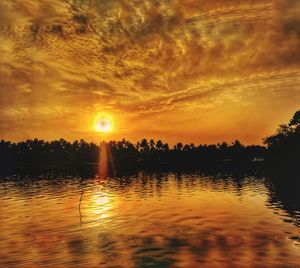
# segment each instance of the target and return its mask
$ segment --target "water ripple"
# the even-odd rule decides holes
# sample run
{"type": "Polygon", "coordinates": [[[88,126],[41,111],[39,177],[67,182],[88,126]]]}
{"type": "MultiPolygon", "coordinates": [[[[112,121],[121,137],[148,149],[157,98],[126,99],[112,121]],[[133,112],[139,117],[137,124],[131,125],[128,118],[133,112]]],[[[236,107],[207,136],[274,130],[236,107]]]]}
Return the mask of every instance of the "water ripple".
{"type": "Polygon", "coordinates": [[[51,174],[36,178],[14,176],[0,181],[0,223],[2,227],[0,246],[1,256],[0,267],[227,267],[296,267],[300,259],[300,206],[297,198],[293,198],[293,188],[283,187],[263,177],[252,177],[246,176],[238,177],[221,175],[211,176],[195,174],[159,174],[149,175],[142,173],[130,177],[110,178],[102,182],[95,178],[82,179],[78,177],[58,176],[51,174]]]}

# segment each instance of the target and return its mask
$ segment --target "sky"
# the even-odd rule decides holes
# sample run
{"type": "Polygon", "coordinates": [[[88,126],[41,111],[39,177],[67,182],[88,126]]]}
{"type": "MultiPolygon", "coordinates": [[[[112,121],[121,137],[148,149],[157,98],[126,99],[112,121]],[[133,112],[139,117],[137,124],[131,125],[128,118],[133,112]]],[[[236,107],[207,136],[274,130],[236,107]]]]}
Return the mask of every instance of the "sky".
{"type": "Polygon", "coordinates": [[[0,139],[17,141],[35,138],[49,140],[64,138],[68,140],[83,139],[96,142],[102,138],[93,128],[93,123],[98,114],[104,113],[113,118],[114,130],[107,135],[107,139],[126,139],[136,141],[144,137],[158,139],[171,143],[179,142],[212,143],[239,140],[245,144],[261,144],[263,138],[275,132],[279,124],[288,122],[296,110],[300,109],[300,0],[113,0],[0,0],[0,139]]]}

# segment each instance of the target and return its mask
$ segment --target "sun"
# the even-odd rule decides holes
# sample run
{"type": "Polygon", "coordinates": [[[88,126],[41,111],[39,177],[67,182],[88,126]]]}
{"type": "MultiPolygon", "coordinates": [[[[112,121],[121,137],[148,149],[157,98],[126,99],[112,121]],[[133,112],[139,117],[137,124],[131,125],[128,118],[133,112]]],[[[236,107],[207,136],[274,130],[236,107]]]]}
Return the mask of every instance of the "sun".
{"type": "Polygon", "coordinates": [[[108,133],[112,131],[113,127],[113,121],[111,117],[107,115],[98,115],[95,119],[94,123],[94,127],[95,131],[103,133],[108,133]]]}

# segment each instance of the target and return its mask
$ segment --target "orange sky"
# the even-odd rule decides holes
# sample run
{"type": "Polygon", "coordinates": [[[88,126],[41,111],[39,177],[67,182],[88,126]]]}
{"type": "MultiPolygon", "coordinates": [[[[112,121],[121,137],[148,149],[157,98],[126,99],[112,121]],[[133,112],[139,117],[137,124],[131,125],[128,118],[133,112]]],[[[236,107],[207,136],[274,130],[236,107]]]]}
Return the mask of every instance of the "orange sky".
{"type": "Polygon", "coordinates": [[[93,129],[93,122],[96,115],[103,112],[113,116],[115,129],[108,137],[112,139],[124,138],[135,141],[143,137],[159,139],[172,143],[179,141],[199,143],[212,143],[239,139],[244,143],[261,143],[263,137],[274,132],[278,124],[287,122],[300,105],[300,1],[274,0],[160,0],[129,1],[125,0],[0,0],[0,138],[14,141],[35,138],[51,140],[62,137],[69,140],[82,139],[98,141],[99,135],[93,129]]]}

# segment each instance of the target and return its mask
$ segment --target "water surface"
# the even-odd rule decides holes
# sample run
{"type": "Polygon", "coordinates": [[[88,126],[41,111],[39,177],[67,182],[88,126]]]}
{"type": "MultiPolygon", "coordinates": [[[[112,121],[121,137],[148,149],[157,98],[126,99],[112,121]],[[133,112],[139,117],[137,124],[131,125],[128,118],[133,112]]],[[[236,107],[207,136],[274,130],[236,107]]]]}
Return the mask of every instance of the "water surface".
{"type": "Polygon", "coordinates": [[[293,202],[293,197],[283,200],[289,194],[280,192],[280,186],[274,184],[267,179],[259,177],[243,176],[238,178],[222,175],[211,176],[195,174],[148,174],[140,173],[133,176],[100,180],[96,177],[84,179],[78,177],[58,176],[42,176],[38,178],[13,177],[4,179],[0,182],[0,220],[1,228],[0,251],[0,267],[225,267],[300,267],[300,216],[299,203],[293,202]],[[82,196],[80,208],[79,202],[82,196]]]}

